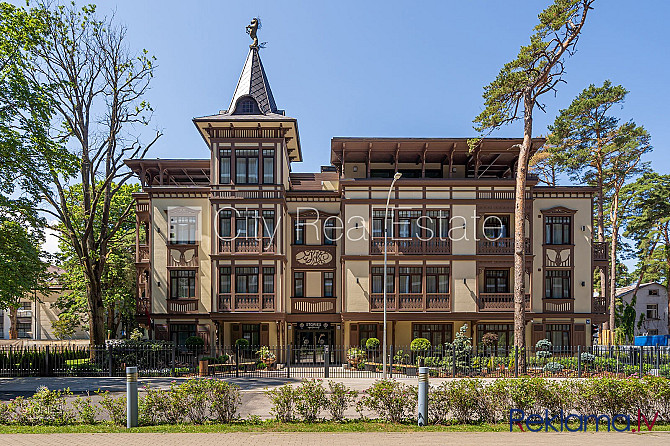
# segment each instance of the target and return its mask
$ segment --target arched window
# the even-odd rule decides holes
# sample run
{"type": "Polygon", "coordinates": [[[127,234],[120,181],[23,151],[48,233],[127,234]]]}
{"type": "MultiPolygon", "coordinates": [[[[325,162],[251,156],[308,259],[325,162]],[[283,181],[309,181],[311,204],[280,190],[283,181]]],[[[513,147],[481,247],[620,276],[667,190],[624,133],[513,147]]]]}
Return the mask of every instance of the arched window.
{"type": "Polygon", "coordinates": [[[256,102],[253,98],[249,97],[242,97],[238,102],[237,106],[235,110],[235,114],[259,114],[258,107],[256,102]]]}

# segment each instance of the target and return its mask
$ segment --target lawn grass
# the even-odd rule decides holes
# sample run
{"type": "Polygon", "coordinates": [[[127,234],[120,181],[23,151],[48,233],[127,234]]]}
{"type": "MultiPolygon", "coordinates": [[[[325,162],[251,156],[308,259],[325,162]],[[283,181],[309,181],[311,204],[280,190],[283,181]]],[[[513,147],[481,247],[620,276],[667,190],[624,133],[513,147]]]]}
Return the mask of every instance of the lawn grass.
{"type": "MultiPolygon", "coordinates": [[[[244,432],[326,432],[335,433],[360,432],[509,432],[509,424],[474,424],[434,425],[419,427],[414,424],[397,424],[378,421],[370,421],[355,420],[340,423],[329,421],[310,423],[299,422],[291,423],[282,423],[274,421],[264,421],[257,423],[251,423],[242,421],[229,424],[211,424],[197,425],[187,424],[148,426],[129,429],[104,422],[93,425],[35,426],[0,425],[0,434],[15,434],[19,433],[32,434],[67,433],[221,433],[244,432]]],[[[663,424],[657,423],[654,427],[653,431],[670,431],[670,424],[663,424]]],[[[642,432],[647,432],[645,427],[642,432]]]]}

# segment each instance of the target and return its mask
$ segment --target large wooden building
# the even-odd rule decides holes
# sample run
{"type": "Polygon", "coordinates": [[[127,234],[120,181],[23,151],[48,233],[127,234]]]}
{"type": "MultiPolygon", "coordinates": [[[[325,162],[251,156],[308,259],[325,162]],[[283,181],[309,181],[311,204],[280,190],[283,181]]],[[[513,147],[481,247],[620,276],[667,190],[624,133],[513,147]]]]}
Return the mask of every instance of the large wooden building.
{"type": "MultiPolygon", "coordinates": [[[[126,161],[142,182],[142,192],[136,194],[137,224],[138,318],[154,338],[183,342],[188,336],[201,335],[209,345],[230,345],[242,337],[257,345],[356,345],[370,337],[382,338],[384,210],[394,174],[403,174],[391,190],[387,280],[388,343],[407,346],[414,337],[426,337],[434,344],[449,342],[464,323],[475,342],[486,332],[498,333],[500,343],[511,343],[513,328],[513,276],[514,176],[518,139],[487,138],[472,152],[463,138],[332,138],[329,164],[316,173],[292,173],[292,167],[302,159],[297,120],[277,108],[256,46],[251,47],[228,110],[192,119],[210,153],[201,159],[150,159],[126,161]]],[[[606,247],[593,241],[592,187],[541,187],[533,177],[528,180],[526,222],[527,343],[547,337],[557,346],[590,345],[592,326],[605,320],[605,299],[593,296],[593,270],[606,265],[606,247]]],[[[542,147],[543,139],[535,139],[532,150],[542,147]]]]}

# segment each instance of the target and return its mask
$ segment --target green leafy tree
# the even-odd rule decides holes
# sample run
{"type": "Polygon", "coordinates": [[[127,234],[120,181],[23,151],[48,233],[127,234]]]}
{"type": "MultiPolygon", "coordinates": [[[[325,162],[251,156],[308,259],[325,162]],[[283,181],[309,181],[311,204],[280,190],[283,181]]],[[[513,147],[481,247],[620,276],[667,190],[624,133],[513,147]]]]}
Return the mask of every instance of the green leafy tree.
{"type": "Polygon", "coordinates": [[[48,135],[53,103],[49,94],[49,86],[36,81],[26,74],[34,69],[31,51],[45,42],[47,15],[42,8],[21,8],[2,1],[0,7],[0,160],[0,215],[6,217],[19,214],[33,224],[42,223],[34,210],[40,198],[39,184],[47,182],[50,177],[50,168],[59,173],[71,172],[73,164],[68,152],[55,144],[48,135]]]}
{"type": "Polygon", "coordinates": [[[617,302],[615,309],[616,324],[615,333],[615,341],[619,344],[633,343],[635,333],[635,329],[642,326],[644,319],[644,314],[640,314],[638,319],[635,308],[637,296],[633,295],[630,303],[623,301],[617,302]]]}
{"type": "Polygon", "coordinates": [[[17,312],[21,298],[25,297],[34,292],[48,293],[48,281],[47,266],[40,256],[40,232],[26,230],[27,225],[23,222],[6,219],[1,219],[0,224],[0,308],[9,309],[11,322],[10,333],[10,339],[18,338],[17,319],[17,312]]]}
{"type": "MultiPolygon", "coordinates": [[[[128,206],[133,203],[132,193],[139,191],[139,186],[135,184],[127,184],[120,187],[111,202],[107,230],[116,225],[118,220],[123,218],[123,223],[109,242],[104,256],[106,261],[102,273],[102,295],[104,311],[104,329],[115,336],[122,321],[129,321],[134,317],[135,307],[136,273],[134,265],[135,231],[133,210],[127,218],[123,217],[128,206]]],[[[57,305],[62,311],[59,317],[59,327],[65,329],[64,334],[78,326],[90,330],[90,321],[87,314],[87,280],[85,272],[73,247],[67,230],[62,224],[57,226],[60,240],[59,244],[61,265],[66,271],[61,277],[61,282],[67,291],[60,296],[57,305]]],[[[79,236],[86,230],[86,219],[84,218],[83,207],[76,206],[83,203],[83,186],[75,185],[65,191],[68,202],[72,204],[74,211],[70,219],[79,236]]],[[[104,230],[102,208],[97,208],[98,213],[93,221],[93,231],[96,235],[104,230]]]]}
{"type": "MultiPolygon", "coordinates": [[[[514,282],[514,343],[516,347],[525,348],[525,226],[526,214],[525,196],[529,158],[532,150],[533,114],[535,107],[544,108],[541,102],[543,96],[556,90],[558,84],[563,81],[565,59],[573,53],[588,14],[595,0],[555,0],[550,6],[539,14],[539,22],[530,38],[530,43],[521,47],[517,57],[503,66],[495,80],[484,88],[484,97],[485,109],[474,119],[475,130],[481,133],[488,133],[518,120],[523,120],[523,141],[520,145],[516,173],[515,213],[514,282]]],[[[480,141],[476,140],[470,142],[471,148],[475,148],[480,141]]],[[[520,364],[525,370],[525,361],[520,364]]]]}
{"type": "Polygon", "coordinates": [[[105,284],[108,279],[108,256],[120,239],[133,211],[133,202],[126,203],[124,208],[115,207],[117,202],[115,198],[132,175],[123,160],[143,157],[160,135],[159,131],[145,144],[136,135],[140,127],[148,124],[152,109],[144,98],[155,70],[154,59],[146,51],[132,52],[126,40],[126,29],[111,19],[98,17],[93,4],[78,8],[72,5],[43,8],[47,16],[44,42],[39,42],[30,52],[34,64],[23,74],[36,84],[48,85],[53,113],[49,126],[51,138],[77,158],[75,175],[63,175],[53,166],[48,166],[49,180],[36,184],[44,204],[42,211],[59,222],[56,226],[80,266],[79,270],[84,284],[91,346],[102,344],[105,339],[105,284]],[[74,183],[80,183],[80,199],[74,201],[72,195],[74,183]]]}

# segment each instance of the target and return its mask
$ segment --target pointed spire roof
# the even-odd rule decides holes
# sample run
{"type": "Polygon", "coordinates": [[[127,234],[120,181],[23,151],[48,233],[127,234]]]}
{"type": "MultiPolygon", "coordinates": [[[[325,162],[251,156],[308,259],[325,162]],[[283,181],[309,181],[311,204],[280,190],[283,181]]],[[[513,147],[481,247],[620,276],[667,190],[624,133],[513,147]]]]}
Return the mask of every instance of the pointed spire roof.
{"type": "Polygon", "coordinates": [[[278,112],[259,54],[259,48],[251,46],[250,49],[228,110],[228,114],[233,114],[240,98],[247,96],[252,97],[256,102],[262,114],[274,113],[278,112]]]}

